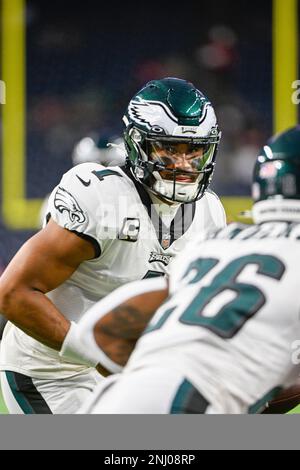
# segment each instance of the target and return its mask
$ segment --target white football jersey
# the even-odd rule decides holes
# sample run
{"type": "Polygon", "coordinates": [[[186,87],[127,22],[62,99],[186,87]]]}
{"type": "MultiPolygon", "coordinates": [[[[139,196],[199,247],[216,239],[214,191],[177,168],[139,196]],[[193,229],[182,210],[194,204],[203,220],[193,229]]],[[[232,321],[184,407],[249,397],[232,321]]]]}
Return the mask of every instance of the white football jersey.
{"type": "Polygon", "coordinates": [[[179,255],[170,268],[170,298],[156,313],[138,342],[124,371],[126,374],[147,367],[181,372],[203,395],[216,413],[241,413],[256,412],[281,389],[292,384],[300,373],[300,307],[299,284],[300,248],[300,225],[281,222],[250,226],[232,224],[213,235],[207,236],[205,241],[196,243],[179,255]]]}
{"type": "MultiPolygon", "coordinates": [[[[83,262],[68,280],[47,295],[62,313],[70,320],[78,322],[87,310],[102,298],[123,284],[148,277],[163,275],[167,272],[169,264],[177,254],[201,232],[223,227],[226,223],[224,209],[217,196],[208,190],[198,202],[170,207],[171,218],[166,212],[167,205],[154,206],[148,193],[141,184],[137,183],[129,170],[113,167],[109,168],[93,163],[86,163],[75,167],[65,174],[59,184],[53,191],[49,199],[47,217],[52,219],[59,225],[92,242],[95,248],[95,259],[83,262]],[[160,208],[163,213],[160,218],[160,208]]],[[[3,336],[1,352],[1,370],[11,370],[36,378],[67,377],[83,371],[85,366],[66,362],[59,357],[58,352],[45,346],[29,336],[9,322],[3,336]]]]}

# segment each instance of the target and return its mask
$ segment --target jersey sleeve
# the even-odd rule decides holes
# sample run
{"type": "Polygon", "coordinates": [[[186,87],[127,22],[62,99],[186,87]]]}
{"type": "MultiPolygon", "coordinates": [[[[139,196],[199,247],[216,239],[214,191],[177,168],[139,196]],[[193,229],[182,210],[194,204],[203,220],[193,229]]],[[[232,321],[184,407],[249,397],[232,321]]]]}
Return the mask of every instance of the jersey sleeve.
{"type": "Polygon", "coordinates": [[[101,194],[93,177],[92,172],[98,165],[86,163],[75,167],[64,174],[60,182],[54,189],[50,195],[46,212],[46,217],[48,221],[50,217],[60,226],[90,240],[93,244],[96,252],[96,256],[99,256],[101,252],[101,222],[103,218],[103,208],[101,202],[101,194]]]}

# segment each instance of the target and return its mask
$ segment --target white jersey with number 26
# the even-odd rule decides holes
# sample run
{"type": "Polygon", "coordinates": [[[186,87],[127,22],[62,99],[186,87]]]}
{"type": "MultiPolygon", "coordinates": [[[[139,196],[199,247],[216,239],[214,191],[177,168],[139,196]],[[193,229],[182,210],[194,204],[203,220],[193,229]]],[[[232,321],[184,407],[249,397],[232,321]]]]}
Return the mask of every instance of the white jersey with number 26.
{"type": "Polygon", "coordinates": [[[175,259],[170,271],[170,298],[156,313],[137,345],[126,368],[126,374],[147,367],[156,367],[179,372],[205,397],[216,413],[244,413],[255,412],[281,389],[293,383],[299,374],[300,368],[296,348],[300,343],[300,307],[299,284],[300,249],[300,225],[279,222],[248,226],[233,224],[185,250],[175,259]]]}

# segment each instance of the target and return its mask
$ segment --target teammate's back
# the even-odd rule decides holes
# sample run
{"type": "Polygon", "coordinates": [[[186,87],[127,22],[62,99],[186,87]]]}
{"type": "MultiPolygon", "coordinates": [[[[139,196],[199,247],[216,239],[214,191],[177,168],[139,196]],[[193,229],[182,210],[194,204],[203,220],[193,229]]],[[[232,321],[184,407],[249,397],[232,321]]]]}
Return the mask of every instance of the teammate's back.
{"type": "Polygon", "coordinates": [[[293,344],[300,336],[298,285],[297,269],[300,263],[300,224],[276,222],[252,226],[231,225],[206,240],[192,246],[178,257],[171,268],[170,279],[170,298],[156,313],[137,345],[128,364],[128,371],[134,371],[144,366],[174,368],[182,372],[206,397],[216,412],[225,413],[247,412],[255,409],[255,405],[265,397],[269,398],[282,387],[286,387],[295,381],[298,373],[291,360],[293,344]],[[245,382],[251,386],[244,387],[245,382]]]}

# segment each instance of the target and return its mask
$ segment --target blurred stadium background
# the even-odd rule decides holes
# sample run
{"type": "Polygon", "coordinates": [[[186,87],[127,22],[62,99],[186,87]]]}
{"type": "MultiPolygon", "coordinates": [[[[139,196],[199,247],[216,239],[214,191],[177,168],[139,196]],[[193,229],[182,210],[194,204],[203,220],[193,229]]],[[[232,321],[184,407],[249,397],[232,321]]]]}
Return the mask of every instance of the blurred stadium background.
{"type": "MultiPolygon", "coordinates": [[[[215,107],[223,135],[212,187],[223,199],[230,221],[237,218],[239,212],[250,208],[250,186],[253,162],[261,146],[272,133],[293,125],[298,121],[297,106],[292,103],[293,83],[298,77],[298,23],[297,0],[239,0],[223,0],[219,2],[194,1],[180,6],[169,2],[103,2],[88,0],[84,2],[23,0],[0,0],[1,27],[1,69],[0,78],[6,85],[6,103],[1,105],[1,162],[0,271],[4,268],[21,244],[38,228],[40,207],[43,199],[58,182],[62,174],[72,166],[71,156],[74,145],[82,138],[92,133],[122,134],[121,118],[131,96],[149,79],[174,76],[190,80],[209,97],[215,107]]],[[[0,402],[0,413],[6,411],[0,402]]]]}

